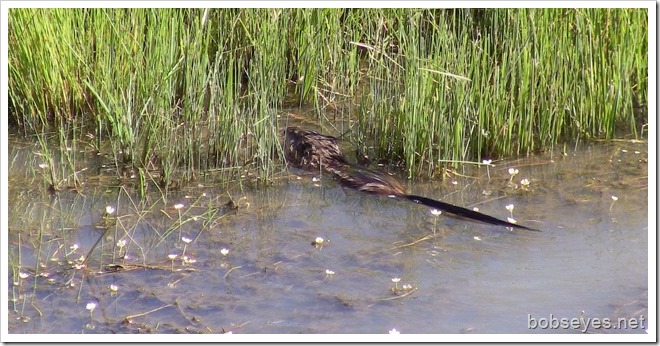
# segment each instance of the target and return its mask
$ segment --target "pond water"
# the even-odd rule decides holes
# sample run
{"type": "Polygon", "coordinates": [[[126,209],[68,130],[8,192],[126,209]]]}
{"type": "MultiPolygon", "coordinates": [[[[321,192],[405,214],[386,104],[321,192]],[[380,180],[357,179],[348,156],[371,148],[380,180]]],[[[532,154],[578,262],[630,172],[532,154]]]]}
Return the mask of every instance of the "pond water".
{"type": "Polygon", "coordinates": [[[9,138],[9,333],[335,333],[388,333],[392,328],[402,333],[582,333],[586,321],[609,318],[618,325],[618,318],[632,319],[644,327],[617,329],[587,325],[587,333],[645,333],[648,310],[648,152],[646,143],[618,142],[588,146],[567,154],[550,153],[508,162],[494,162],[495,166],[466,167],[464,171],[441,181],[409,183],[410,192],[471,208],[504,219],[513,215],[517,222],[543,232],[513,230],[432,214],[428,208],[408,202],[368,195],[342,188],[327,176],[292,170],[268,188],[216,190],[212,181],[199,181],[197,186],[169,195],[165,203],[159,194],[142,202],[126,188],[94,185],[91,179],[82,193],[63,191],[51,197],[38,174],[40,159],[32,154],[38,148],[9,138]],[[561,319],[580,319],[577,328],[561,328],[561,319]],[[225,206],[231,197],[238,209],[225,206]],[[116,210],[104,217],[107,205],[116,210]],[[512,178],[509,167],[519,170],[512,178]]]}

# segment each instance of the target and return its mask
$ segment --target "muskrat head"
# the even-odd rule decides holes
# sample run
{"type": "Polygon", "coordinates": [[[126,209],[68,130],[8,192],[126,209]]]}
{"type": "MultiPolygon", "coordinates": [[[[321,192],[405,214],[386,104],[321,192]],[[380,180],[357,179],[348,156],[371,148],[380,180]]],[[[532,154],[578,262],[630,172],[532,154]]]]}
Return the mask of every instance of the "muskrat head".
{"type": "Polygon", "coordinates": [[[339,140],[335,137],[321,134],[315,131],[292,126],[286,128],[284,132],[285,136],[284,148],[287,161],[297,167],[309,170],[327,169],[332,167],[336,168],[348,164],[339,146],[339,140]]]}

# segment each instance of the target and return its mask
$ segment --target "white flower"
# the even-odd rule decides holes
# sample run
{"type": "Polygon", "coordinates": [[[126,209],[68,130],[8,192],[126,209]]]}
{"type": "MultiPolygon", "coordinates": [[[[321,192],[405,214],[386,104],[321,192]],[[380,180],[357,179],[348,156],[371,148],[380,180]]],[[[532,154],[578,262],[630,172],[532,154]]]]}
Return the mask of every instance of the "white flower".
{"type": "Polygon", "coordinates": [[[78,249],[79,247],[79,245],[77,244],[72,244],[74,245],[70,246],[70,249],[74,251],[78,249]]]}
{"type": "Polygon", "coordinates": [[[508,211],[512,211],[514,209],[514,205],[512,204],[510,204],[506,206],[506,208],[508,211]]]}
{"type": "Polygon", "coordinates": [[[327,269],[325,270],[327,271],[325,271],[327,275],[334,275],[335,273],[334,271],[327,269]]]}
{"type": "Polygon", "coordinates": [[[44,169],[48,167],[48,164],[44,163],[42,163],[38,165],[41,169],[44,169]]]}
{"type": "Polygon", "coordinates": [[[173,260],[177,258],[177,255],[175,254],[169,254],[168,257],[170,260],[173,260]]]}
{"type": "Polygon", "coordinates": [[[473,239],[479,241],[481,240],[481,238],[477,236],[474,236],[473,239]]]}
{"type": "Polygon", "coordinates": [[[511,217],[507,217],[508,222],[509,222],[514,224],[518,222],[513,218],[511,217]]]}
{"type": "Polygon", "coordinates": [[[524,186],[528,186],[530,185],[530,181],[527,178],[523,178],[525,179],[522,179],[520,183],[522,183],[520,184],[524,186]]]}
{"type": "Polygon", "coordinates": [[[226,256],[229,252],[229,250],[225,248],[221,249],[220,253],[224,256],[226,256]]]}
{"type": "Polygon", "coordinates": [[[122,248],[126,245],[127,241],[124,239],[122,239],[118,241],[116,245],[120,248],[122,248]]]}
{"type": "Polygon", "coordinates": [[[91,302],[86,304],[86,309],[92,311],[94,310],[97,304],[93,302],[91,302]]]}
{"type": "Polygon", "coordinates": [[[174,208],[178,210],[184,207],[184,205],[180,203],[177,204],[176,205],[175,203],[174,208]]]}
{"type": "Polygon", "coordinates": [[[106,214],[110,215],[114,213],[115,212],[115,208],[111,206],[106,206],[106,214]]]}
{"type": "Polygon", "coordinates": [[[394,329],[389,330],[389,334],[400,334],[400,333],[397,329],[393,328],[394,329]]]}
{"type": "Polygon", "coordinates": [[[26,279],[29,275],[28,273],[20,272],[19,273],[19,277],[22,279],[26,279]]]}
{"type": "Polygon", "coordinates": [[[323,244],[324,240],[325,239],[321,237],[317,237],[315,240],[315,243],[318,244],[323,244]]]}
{"type": "Polygon", "coordinates": [[[118,290],[118,286],[113,284],[112,283],[109,287],[109,289],[113,292],[117,292],[118,290]]]}
{"type": "Polygon", "coordinates": [[[618,197],[616,196],[611,196],[611,197],[613,201],[617,201],[618,199],[618,197]]]}
{"type": "Polygon", "coordinates": [[[182,241],[187,244],[191,242],[192,241],[191,239],[184,236],[184,237],[181,238],[182,241]]]}
{"type": "Polygon", "coordinates": [[[441,211],[436,209],[432,209],[431,211],[431,215],[432,214],[435,216],[437,216],[441,214],[443,212],[441,211]]]}
{"type": "Polygon", "coordinates": [[[483,162],[483,164],[487,165],[491,165],[492,161],[493,160],[488,159],[490,160],[485,160],[481,161],[483,162]]]}
{"type": "Polygon", "coordinates": [[[401,278],[392,278],[392,280],[391,278],[392,282],[396,283],[400,282],[401,278]]]}
{"type": "Polygon", "coordinates": [[[509,167],[508,172],[509,174],[513,176],[514,175],[518,174],[519,173],[518,169],[510,168],[509,167]]]}

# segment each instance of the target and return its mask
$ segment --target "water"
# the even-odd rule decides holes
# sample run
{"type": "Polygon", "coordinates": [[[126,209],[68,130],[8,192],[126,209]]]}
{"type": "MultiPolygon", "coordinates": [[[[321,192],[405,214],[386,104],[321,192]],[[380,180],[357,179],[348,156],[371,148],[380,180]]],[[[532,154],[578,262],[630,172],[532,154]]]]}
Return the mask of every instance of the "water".
{"type": "MultiPolygon", "coordinates": [[[[230,197],[207,181],[162,201],[159,195],[142,204],[126,190],[89,183],[82,195],[68,190],[51,197],[37,174],[39,162],[30,146],[11,139],[10,143],[9,198],[9,333],[311,333],[385,333],[394,328],[402,333],[580,333],[585,327],[552,330],[537,328],[564,318],[645,318],[648,313],[648,229],[647,146],[622,142],[590,146],[565,156],[553,153],[471,170],[443,181],[414,183],[407,187],[413,193],[464,206],[504,219],[512,214],[504,207],[513,203],[512,215],[520,223],[543,231],[539,233],[514,230],[455,219],[446,215],[434,216],[423,206],[343,189],[327,177],[297,171],[266,189],[230,191],[239,210],[221,210],[230,197]],[[108,204],[117,209],[104,228],[102,215],[108,204]],[[82,269],[78,268],[98,239],[102,239],[82,269]],[[527,189],[520,188],[523,177],[531,181],[527,189]],[[507,170],[513,167],[519,170],[513,179],[507,170]],[[324,244],[312,245],[319,236],[324,244]],[[92,311],[87,309],[89,303],[97,304],[92,311]]],[[[644,329],[589,329],[588,333],[644,333],[644,329]]]]}

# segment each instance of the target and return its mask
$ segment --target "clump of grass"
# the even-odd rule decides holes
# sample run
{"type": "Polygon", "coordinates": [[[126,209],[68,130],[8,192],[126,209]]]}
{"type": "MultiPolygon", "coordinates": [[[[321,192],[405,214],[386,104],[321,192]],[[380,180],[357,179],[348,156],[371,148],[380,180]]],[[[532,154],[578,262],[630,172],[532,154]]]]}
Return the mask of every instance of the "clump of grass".
{"type": "Polygon", "coordinates": [[[640,128],[635,119],[635,98],[642,97],[647,66],[646,11],[637,9],[498,9],[494,10],[401,10],[379,13],[376,19],[390,30],[397,49],[387,50],[387,46],[373,39],[370,43],[369,91],[363,93],[360,128],[365,137],[374,138],[372,156],[403,162],[411,179],[424,170],[430,176],[447,161],[480,161],[484,157],[527,154],[552,147],[559,142],[579,138],[614,138],[616,125],[627,123],[635,136],[640,128]]]}
{"type": "Polygon", "coordinates": [[[282,149],[278,140],[282,124],[276,119],[286,100],[294,97],[299,105],[314,105],[318,122],[343,127],[360,150],[376,159],[405,165],[409,177],[436,174],[447,162],[478,161],[485,157],[528,154],[576,138],[613,138],[617,127],[628,128],[634,137],[641,134],[645,119],[638,114],[647,97],[647,11],[640,9],[91,9],[9,9],[9,92],[12,123],[22,126],[24,132],[37,134],[45,156],[58,158],[49,183],[79,187],[81,179],[77,176],[85,164],[80,152],[87,144],[112,156],[118,177],[139,178],[141,187],[153,182],[163,191],[217,169],[226,181],[238,177],[247,168],[256,170],[262,181],[268,181],[275,173],[282,149]],[[43,138],[55,132],[57,148],[53,150],[43,138]]]}
{"type": "Polygon", "coordinates": [[[286,27],[288,12],[268,10],[256,11],[230,11],[185,9],[11,9],[10,44],[17,48],[10,58],[10,87],[14,121],[37,133],[53,127],[60,131],[61,152],[65,154],[68,143],[81,140],[81,131],[91,132],[97,142],[108,141],[119,176],[132,176],[138,169],[140,176],[166,187],[178,181],[191,180],[198,172],[219,166],[225,173],[236,174],[233,169],[255,161],[267,168],[266,175],[272,171],[272,152],[277,149],[275,114],[285,95],[284,56],[285,41],[269,34],[272,25],[286,27]],[[243,83],[242,76],[249,76],[248,83],[243,83]]]}

